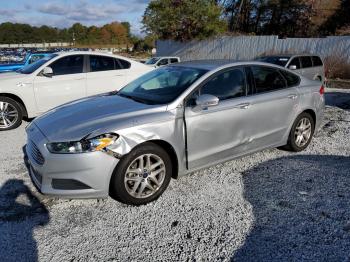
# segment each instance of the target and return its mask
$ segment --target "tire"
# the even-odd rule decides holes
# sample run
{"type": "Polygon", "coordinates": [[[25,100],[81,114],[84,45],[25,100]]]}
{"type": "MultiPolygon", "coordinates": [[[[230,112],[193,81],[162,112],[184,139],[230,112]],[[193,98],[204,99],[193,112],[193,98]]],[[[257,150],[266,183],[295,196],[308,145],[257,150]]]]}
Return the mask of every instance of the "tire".
{"type": "Polygon", "coordinates": [[[6,97],[0,96],[0,131],[4,131],[14,129],[21,125],[23,117],[23,115],[22,106],[16,101],[10,98],[6,97]]]}
{"type": "Polygon", "coordinates": [[[314,119],[312,117],[309,113],[304,112],[299,115],[294,122],[289,135],[287,145],[281,148],[288,150],[288,151],[299,152],[307,148],[311,141],[314,133],[315,125],[314,119]],[[305,129],[303,127],[304,125],[305,129]]]}
{"type": "Polygon", "coordinates": [[[155,200],[162,194],[169,185],[172,175],[172,163],[170,157],[164,149],[153,143],[147,142],[132,150],[130,153],[121,158],[121,159],[113,173],[110,184],[110,196],[116,200],[126,204],[135,205],[141,205],[146,204],[155,200]]]}

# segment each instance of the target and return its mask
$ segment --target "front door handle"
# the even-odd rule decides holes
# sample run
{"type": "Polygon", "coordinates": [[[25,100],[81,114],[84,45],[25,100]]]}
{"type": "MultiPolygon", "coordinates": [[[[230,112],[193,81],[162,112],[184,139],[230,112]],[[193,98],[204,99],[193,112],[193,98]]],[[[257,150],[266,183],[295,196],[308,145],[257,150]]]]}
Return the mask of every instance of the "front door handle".
{"type": "Polygon", "coordinates": [[[290,95],[286,96],[290,99],[296,99],[298,96],[295,94],[290,95]]]}
{"type": "Polygon", "coordinates": [[[235,106],[235,108],[242,109],[248,109],[250,107],[250,103],[243,103],[241,104],[237,104],[239,105],[235,106]]]}
{"type": "Polygon", "coordinates": [[[77,79],[73,79],[76,80],[85,80],[85,78],[75,78],[77,79]]]}

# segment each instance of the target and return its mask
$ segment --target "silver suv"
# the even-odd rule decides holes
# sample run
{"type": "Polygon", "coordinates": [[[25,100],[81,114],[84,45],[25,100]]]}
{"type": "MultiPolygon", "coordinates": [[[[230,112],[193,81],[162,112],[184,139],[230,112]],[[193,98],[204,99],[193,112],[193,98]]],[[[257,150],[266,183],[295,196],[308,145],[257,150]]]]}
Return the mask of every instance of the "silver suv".
{"type": "Polygon", "coordinates": [[[301,54],[299,55],[282,55],[264,56],[257,59],[258,61],[275,64],[289,69],[293,70],[301,75],[313,80],[318,80],[322,82],[325,80],[324,66],[322,60],[319,56],[313,55],[301,54]]]}
{"type": "Polygon", "coordinates": [[[132,82],[119,91],[83,99],[58,107],[35,119],[27,129],[28,141],[26,148],[30,166],[30,174],[35,184],[43,194],[74,197],[104,197],[109,194],[116,199],[129,204],[139,205],[153,201],[163,193],[172,178],[215,164],[268,148],[283,147],[292,151],[301,151],[309,145],[315,130],[319,127],[323,116],[324,100],[322,84],[317,81],[309,80],[279,66],[256,62],[198,61],[177,64],[156,69],[132,82]]]}

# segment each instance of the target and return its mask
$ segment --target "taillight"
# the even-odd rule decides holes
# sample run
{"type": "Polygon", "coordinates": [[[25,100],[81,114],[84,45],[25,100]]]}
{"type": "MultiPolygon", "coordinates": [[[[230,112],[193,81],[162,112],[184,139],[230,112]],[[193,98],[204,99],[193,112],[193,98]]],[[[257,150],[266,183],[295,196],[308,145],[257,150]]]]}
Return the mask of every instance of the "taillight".
{"type": "Polygon", "coordinates": [[[325,91],[325,89],[323,85],[321,86],[319,91],[320,95],[324,95],[325,91]]]}

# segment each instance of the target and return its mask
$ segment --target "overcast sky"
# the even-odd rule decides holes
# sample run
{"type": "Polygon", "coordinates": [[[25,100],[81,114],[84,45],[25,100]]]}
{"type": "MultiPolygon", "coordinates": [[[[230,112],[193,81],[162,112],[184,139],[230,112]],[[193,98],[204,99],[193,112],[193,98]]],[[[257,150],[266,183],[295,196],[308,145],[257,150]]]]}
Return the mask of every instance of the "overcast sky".
{"type": "Polygon", "coordinates": [[[69,27],[74,23],[79,22],[85,25],[95,25],[99,26],[114,21],[127,21],[132,24],[132,33],[139,34],[141,30],[141,22],[142,16],[149,0],[63,0],[0,0],[0,23],[7,21],[11,22],[26,23],[37,26],[44,25],[54,26],[60,28],[69,27]]]}

